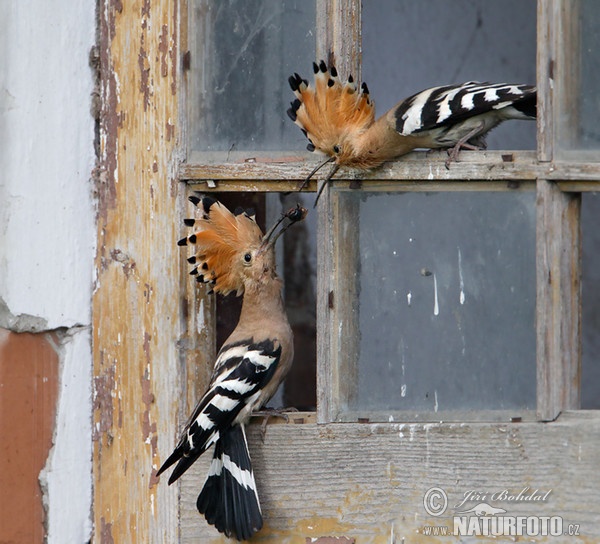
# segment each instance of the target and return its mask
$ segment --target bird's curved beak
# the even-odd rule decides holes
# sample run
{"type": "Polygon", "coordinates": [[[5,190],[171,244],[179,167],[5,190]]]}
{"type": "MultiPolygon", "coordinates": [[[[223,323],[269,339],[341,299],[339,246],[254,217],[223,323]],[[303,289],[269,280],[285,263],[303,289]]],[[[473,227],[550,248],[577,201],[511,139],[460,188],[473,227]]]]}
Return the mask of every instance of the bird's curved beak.
{"type": "MultiPolygon", "coordinates": [[[[339,164],[335,164],[325,178],[320,182],[318,186],[317,195],[315,201],[314,206],[315,208],[321,195],[326,185],[339,169],[339,164]]],[[[308,184],[313,175],[314,175],[323,167],[327,164],[335,161],[337,157],[330,157],[324,161],[320,163],[311,171],[298,190],[302,191],[308,184]]]]}
{"type": "Polygon", "coordinates": [[[287,212],[282,214],[281,218],[273,225],[263,237],[259,252],[261,252],[273,247],[280,236],[294,223],[304,220],[308,212],[307,209],[298,205],[294,208],[290,208],[287,212]]]}
{"type": "Polygon", "coordinates": [[[329,157],[324,161],[318,164],[309,174],[305,179],[302,184],[298,190],[298,191],[302,191],[308,184],[313,175],[315,175],[322,167],[331,162],[333,162],[337,159],[334,157],[329,157]]]}
{"type": "Polygon", "coordinates": [[[334,164],[334,165],[326,177],[321,181],[317,191],[317,195],[313,207],[316,207],[319,199],[326,185],[339,169],[339,164],[334,164]]]}

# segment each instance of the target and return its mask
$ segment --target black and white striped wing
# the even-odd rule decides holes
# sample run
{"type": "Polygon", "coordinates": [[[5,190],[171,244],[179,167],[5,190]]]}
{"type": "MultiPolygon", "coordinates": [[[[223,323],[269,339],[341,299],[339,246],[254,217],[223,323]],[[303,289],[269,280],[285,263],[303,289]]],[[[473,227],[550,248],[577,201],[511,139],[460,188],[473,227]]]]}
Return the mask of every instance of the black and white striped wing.
{"type": "Polygon", "coordinates": [[[437,87],[424,90],[406,99],[396,107],[394,114],[397,132],[405,136],[416,135],[426,131],[459,124],[471,118],[493,112],[498,115],[499,121],[507,119],[536,119],[536,88],[530,85],[510,84],[494,84],[474,82],[468,82],[463,84],[437,87]]]}
{"type": "Polygon", "coordinates": [[[277,340],[266,340],[256,343],[252,338],[224,345],[219,353],[210,385],[208,390],[196,407],[189,420],[175,450],[158,471],[157,476],[177,461],[179,461],[169,479],[169,485],[176,480],[213,444],[219,440],[223,432],[230,428],[242,410],[249,412],[254,409],[263,389],[272,379],[281,357],[281,346],[277,340]]]}

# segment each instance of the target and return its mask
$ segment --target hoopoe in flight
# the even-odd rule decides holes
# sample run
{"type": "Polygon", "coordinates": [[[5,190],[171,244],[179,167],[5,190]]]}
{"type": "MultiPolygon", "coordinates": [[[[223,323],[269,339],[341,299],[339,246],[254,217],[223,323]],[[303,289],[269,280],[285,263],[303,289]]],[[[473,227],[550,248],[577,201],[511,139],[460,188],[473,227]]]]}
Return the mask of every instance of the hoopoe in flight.
{"type": "Polygon", "coordinates": [[[446,168],[456,158],[462,148],[475,150],[485,148],[485,135],[504,120],[513,119],[532,120],[536,118],[536,87],[528,85],[468,82],[461,84],[436,87],[424,90],[401,101],[375,121],[375,106],[365,82],[359,88],[350,75],[345,82],[339,78],[336,68],[322,61],[312,65],[315,76],[314,87],[297,73],[289,78],[289,84],[296,97],[287,111],[288,115],[302,130],[309,141],[307,148],[311,151],[319,150],[330,157],[310,173],[301,188],[305,186],[313,175],[326,164],[332,162],[334,166],[320,185],[317,195],[318,199],[325,185],[341,166],[362,169],[371,169],[419,148],[445,148],[449,150],[446,168]]]}
{"type": "Polygon", "coordinates": [[[208,390],[197,404],[182,433],[179,443],[157,472],[157,476],[176,463],[168,483],[172,484],[214,443],[215,449],[207,479],[197,501],[197,508],[216,529],[229,537],[246,540],[262,527],[262,515],[245,434],[244,426],[253,411],[260,409],[274,394],[290,368],[293,356],[293,338],[282,300],[282,283],[276,274],[274,249],[276,240],[293,223],[303,220],[307,211],[299,206],[290,210],[263,236],[251,213],[238,209],[234,215],[215,199],[191,196],[189,201],[202,208],[202,219],[185,219],[186,226],[194,227],[195,233],[180,240],[177,244],[195,246],[195,252],[187,261],[194,266],[192,273],[198,281],[211,284],[213,291],[224,295],[233,292],[244,297],[238,324],[218,353],[208,390]]]}

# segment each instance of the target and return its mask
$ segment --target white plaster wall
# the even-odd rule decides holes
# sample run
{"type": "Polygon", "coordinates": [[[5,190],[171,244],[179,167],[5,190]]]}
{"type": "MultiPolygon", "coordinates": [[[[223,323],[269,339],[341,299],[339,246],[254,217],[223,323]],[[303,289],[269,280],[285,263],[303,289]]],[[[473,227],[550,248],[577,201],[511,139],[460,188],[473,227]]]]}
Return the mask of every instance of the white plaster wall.
{"type": "Polygon", "coordinates": [[[94,217],[90,194],[90,173],[93,166],[93,122],[89,113],[92,78],[88,63],[88,53],[95,39],[95,6],[93,2],[72,2],[61,0],[2,0],[2,54],[0,148],[0,198],[1,206],[0,233],[3,250],[0,260],[0,294],[14,315],[29,314],[46,318],[48,328],[90,323],[90,297],[91,259],[93,252],[94,217]]]}
{"type": "Polygon", "coordinates": [[[91,356],[90,349],[91,335],[88,327],[80,329],[71,329],[58,348],[61,358],[61,389],[58,401],[54,443],[39,480],[45,493],[45,506],[47,517],[47,543],[52,544],[83,544],[89,542],[92,533],[91,510],[92,500],[91,427],[91,356]]]}
{"type": "Polygon", "coordinates": [[[60,393],[54,446],[41,479],[46,493],[49,543],[84,543],[91,537],[91,346],[90,342],[91,304],[95,234],[95,218],[90,177],[94,162],[93,138],[94,124],[89,112],[92,75],[88,65],[88,53],[95,40],[95,2],[73,2],[66,0],[0,0],[0,159],[0,326],[31,331],[66,328],[59,350],[61,357],[60,393]]]}

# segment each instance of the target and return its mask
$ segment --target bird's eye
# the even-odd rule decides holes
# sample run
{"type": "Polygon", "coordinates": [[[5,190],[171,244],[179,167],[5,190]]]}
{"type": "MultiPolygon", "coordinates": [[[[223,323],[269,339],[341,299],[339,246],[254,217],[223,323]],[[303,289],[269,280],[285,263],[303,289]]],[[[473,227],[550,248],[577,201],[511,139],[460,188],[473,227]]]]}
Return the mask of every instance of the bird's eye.
{"type": "Polygon", "coordinates": [[[334,153],[339,154],[341,150],[340,146],[338,145],[334,145],[333,148],[334,153]]]}
{"type": "Polygon", "coordinates": [[[246,253],[244,256],[244,260],[246,263],[250,263],[252,259],[252,257],[251,253],[246,253]]]}

